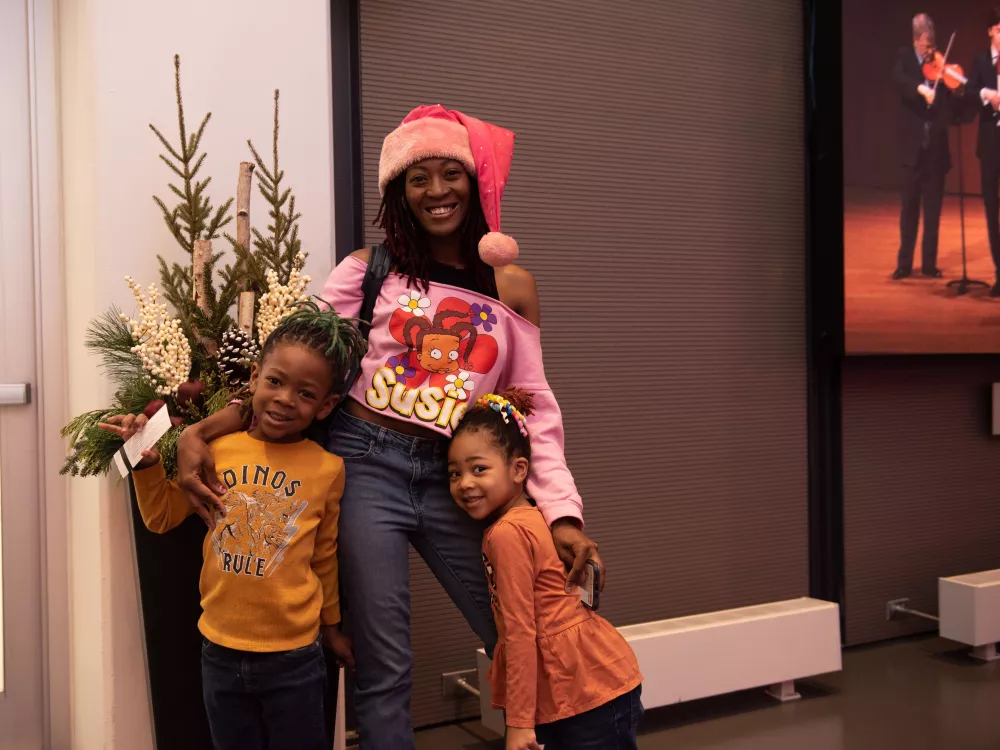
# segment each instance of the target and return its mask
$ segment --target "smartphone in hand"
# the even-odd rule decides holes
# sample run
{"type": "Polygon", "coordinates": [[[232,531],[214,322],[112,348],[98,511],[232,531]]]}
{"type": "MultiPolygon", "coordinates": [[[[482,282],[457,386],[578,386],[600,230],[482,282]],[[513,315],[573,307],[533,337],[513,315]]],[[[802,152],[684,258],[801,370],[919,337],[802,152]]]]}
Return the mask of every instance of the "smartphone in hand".
{"type": "Polygon", "coordinates": [[[588,608],[596,611],[599,605],[600,587],[600,580],[601,570],[599,565],[594,560],[588,560],[584,567],[581,585],[577,587],[581,597],[582,603],[588,608]]]}

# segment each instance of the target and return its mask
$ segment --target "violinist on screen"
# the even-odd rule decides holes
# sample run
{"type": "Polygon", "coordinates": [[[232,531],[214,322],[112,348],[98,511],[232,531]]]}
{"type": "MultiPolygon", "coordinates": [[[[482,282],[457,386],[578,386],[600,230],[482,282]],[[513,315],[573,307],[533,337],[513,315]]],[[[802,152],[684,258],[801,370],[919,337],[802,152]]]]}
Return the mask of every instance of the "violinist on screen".
{"type": "Polygon", "coordinates": [[[998,55],[1000,51],[1000,8],[992,8],[987,19],[987,32],[991,41],[990,47],[976,54],[969,76],[968,96],[980,110],[977,146],[977,155],[981,163],[982,189],[991,254],[997,271],[997,279],[990,293],[990,297],[1000,297],[1000,200],[997,195],[1000,184],[1000,104],[1000,79],[998,75],[998,55]]]}
{"type": "Polygon", "coordinates": [[[935,55],[935,33],[933,21],[927,14],[917,14],[912,21],[912,46],[908,45],[899,50],[893,72],[893,78],[900,96],[901,112],[898,139],[902,164],[901,187],[900,245],[896,269],[891,278],[898,280],[911,276],[922,202],[924,215],[921,264],[921,272],[926,277],[939,279],[942,275],[937,267],[938,231],[944,190],[945,176],[951,167],[948,138],[948,127],[961,113],[961,96],[947,87],[944,82],[928,78],[924,70],[924,63],[933,60],[935,55]]]}

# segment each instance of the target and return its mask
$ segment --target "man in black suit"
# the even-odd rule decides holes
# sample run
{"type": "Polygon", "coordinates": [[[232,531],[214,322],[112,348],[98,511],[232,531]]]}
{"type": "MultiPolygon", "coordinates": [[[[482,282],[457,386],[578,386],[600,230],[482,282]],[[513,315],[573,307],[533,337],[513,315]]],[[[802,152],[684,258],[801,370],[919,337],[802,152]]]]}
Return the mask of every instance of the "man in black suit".
{"type": "Polygon", "coordinates": [[[1000,298],[1000,198],[997,193],[1000,186],[1000,92],[1000,79],[998,75],[998,55],[1000,51],[1000,8],[992,8],[987,19],[991,46],[975,55],[967,89],[967,96],[979,110],[979,123],[977,145],[977,155],[980,160],[982,191],[991,253],[997,272],[996,282],[991,289],[990,296],[1000,298]]]}
{"type": "Polygon", "coordinates": [[[912,44],[899,49],[892,76],[901,97],[901,116],[898,137],[902,160],[900,243],[896,269],[891,278],[898,280],[911,276],[922,201],[924,210],[921,272],[926,278],[942,278],[937,266],[938,229],[943,198],[945,176],[951,167],[948,139],[948,127],[960,109],[960,100],[949,91],[945,84],[925,79],[921,64],[935,49],[934,22],[925,14],[918,14],[912,21],[912,44]]]}

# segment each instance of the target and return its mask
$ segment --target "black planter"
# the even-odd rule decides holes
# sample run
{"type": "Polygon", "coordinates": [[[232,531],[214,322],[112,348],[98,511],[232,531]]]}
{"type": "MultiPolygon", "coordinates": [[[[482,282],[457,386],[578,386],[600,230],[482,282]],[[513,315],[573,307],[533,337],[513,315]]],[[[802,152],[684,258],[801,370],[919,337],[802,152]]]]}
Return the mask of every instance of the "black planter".
{"type": "Polygon", "coordinates": [[[167,534],[155,534],[145,527],[136,503],[133,483],[129,476],[127,496],[130,505],[137,566],[156,746],[160,750],[213,750],[201,692],[200,657],[202,638],[196,625],[200,616],[199,578],[202,565],[202,549],[206,528],[201,519],[193,515],[177,528],[167,534]]]}

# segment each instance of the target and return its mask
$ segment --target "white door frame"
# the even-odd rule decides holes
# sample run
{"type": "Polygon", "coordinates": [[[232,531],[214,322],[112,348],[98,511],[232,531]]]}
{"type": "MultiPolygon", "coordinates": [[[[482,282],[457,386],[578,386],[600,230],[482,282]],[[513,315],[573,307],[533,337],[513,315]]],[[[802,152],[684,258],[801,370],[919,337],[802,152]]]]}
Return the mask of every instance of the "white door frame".
{"type": "Polygon", "coordinates": [[[65,443],[58,432],[68,419],[68,396],[65,325],[66,317],[62,222],[61,142],[58,75],[58,32],[56,0],[27,0],[29,25],[32,156],[34,223],[37,376],[38,382],[40,485],[42,491],[43,581],[46,593],[43,602],[44,653],[43,670],[47,746],[53,750],[71,747],[70,636],[67,479],[58,474],[65,455],[65,443]]]}
{"type": "MultiPolygon", "coordinates": [[[[58,474],[66,448],[58,430],[67,420],[67,392],[64,288],[62,238],[61,160],[58,73],[58,35],[55,0],[5,0],[22,6],[26,24],[19,28],[0,28],[0,45],[4,44],[6,35],[15,34],[23,47],[26,35],[26,58],[17,74],[26,76],[28,85],[28,108],[24,115],[29,120],[30,158],[31,251],[34,282],[35,359],[32,398],[37,430],[36,460],[38,468],[38,552],[41,575],[42,683],[44,747],[49,748],[71,748],[71,723],[67,525],[67,480],[58,474]]],[[[16,643],[7,643],[7,650],[18,648],[16,643]]]]}

